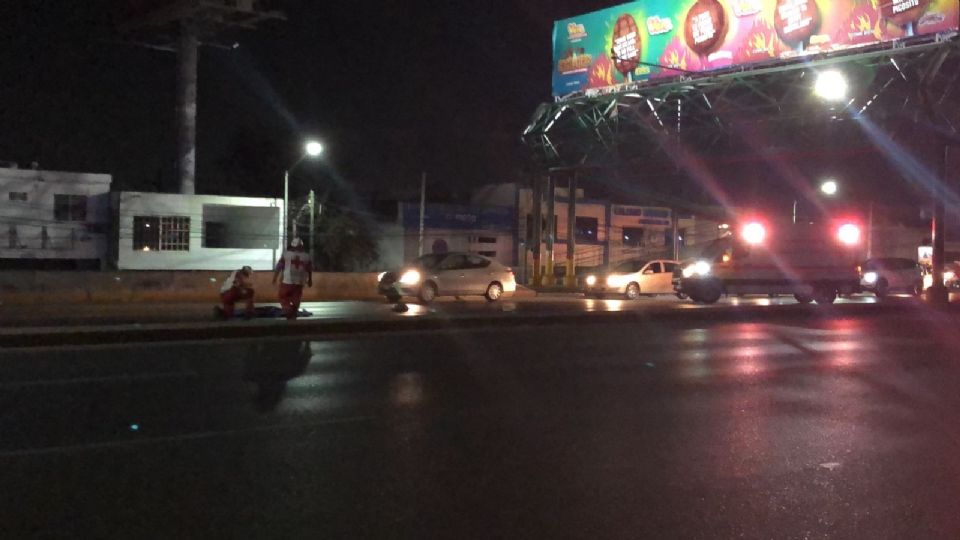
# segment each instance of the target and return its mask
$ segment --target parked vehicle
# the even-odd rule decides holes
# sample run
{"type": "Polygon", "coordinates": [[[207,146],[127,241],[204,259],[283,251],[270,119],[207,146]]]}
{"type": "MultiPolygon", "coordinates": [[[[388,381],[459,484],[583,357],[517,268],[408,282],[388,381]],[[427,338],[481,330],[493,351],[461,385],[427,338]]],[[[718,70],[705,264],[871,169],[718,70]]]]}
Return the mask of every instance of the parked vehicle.
{"type": "Polygon", "coordinates": [[[516,281],[512,269],[484,256],[470,253],[454,252],[441,254],[430,254],[422,256],[413,263],[396,272],[384,272],[379,276],[378,291],[391,302],[399,302],[402,297],[415,297],[425,304],[432,302],[437,296],[460,296],[481,295],[491,302],[497,301],[506,296],[511,296],[516,290],[516,281]]]}
{"type": "Polygon", "coordinates": [[[960,289],[960,261],[955,261],[946,265],[945,264],[944,281],[946,287],[951,290],[960,289]]]}
{"type": "Polygon", "coordinates": [[[584,290],[587,295],[601,298],[607,295],[621,295],[630,300],[635,299],[642,295],[676,294],[673,289],[672,280],[673,273],[680,265],[679,261],[667,260],[657,260],[649,261],[638,259],[631,259],[617,264],[607,271],[586,276],[584,290]]]}
{"type": "Polygon", "coordinates": [[[866,261],[860,265],[861,285],[864,290],[874,293],[878,298],[882,298],[893,292],[903,292],[918,295],[922,293],[924,288],[924,269],[919,263],[907,258],[874,258],[866,261]]]}
{"type": "Polygon", "coordinates": [[[855,266],[861,250],[860,226],[846,220],[813,224],[788,224],[773,226],[760,220],[751,220],[734,229],[738,231],[708,243],[697,258],[686,262],[681,269],[674,273],[674,287],[678,293],[688,295],[692,300],[709,304],[717,302],[723,295],[760,294],[771,295],[790,294],[800,303],[832,304],[839,294],[852,294],[860,291],[860,280],[855,266]]]}

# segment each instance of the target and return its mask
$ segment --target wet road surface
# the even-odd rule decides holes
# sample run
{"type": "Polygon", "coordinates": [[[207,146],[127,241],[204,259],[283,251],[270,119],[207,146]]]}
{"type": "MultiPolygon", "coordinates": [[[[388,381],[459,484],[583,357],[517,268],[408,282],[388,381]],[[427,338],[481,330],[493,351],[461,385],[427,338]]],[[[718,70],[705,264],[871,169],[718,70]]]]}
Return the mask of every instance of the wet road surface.
{"type": "MultiPolygon", "coordinates": [[[[476,316],[498,316],[504,312],[526,315],[545,315],[578,312],[617,311],[641,311],[713,309],[734,305],[796,305],[792,297],[771,298],[755,296],[743,298],[725,298],[713,306],[698,305],[688,300],[682,301],[672,296],[644,297],[632,301],[617,299],[591,299],[578,294],[554,294],[530,298],[507,299],[491,304],[480,298],[467,298],[460,300],[443,298],[428,306],[410,303],[406,312],[399,314],[393,311],[393,305],[380,301],[340,301],[304,303],[302,307],[312,314],[303,320],[383,320],[404,317],[438,316],[443,317],[476,316]]],[[[0,332],[16,332],[18,328],[28,327],[85,326],[139,324],[211,323],[215,321],[212,302],[203,304],[179,303],[145,304],[104,304],[17,306],[0,306],[0,319],[4,322],[0,332]]],[[[878,302],[872,295],[860,295],[838,300],[838,304],[864,304],[878,302]]],[[[915,299],[904,297],[891,299],[895,302],[911,302],[915,299]]],[[[278,322],[282,319],[261,319],[260,322],[278,322]]]]}
{"type": "Polygon", "coordinates": [[[909,315],[781,321],[560,325],[357,336],[329,341],[276,340],[181,343],[0,352],[0,479],[3,485],[0,521],[6,536],[329,538],[960,538],[960,340],[955,316],[915,311],[909,315]]]}

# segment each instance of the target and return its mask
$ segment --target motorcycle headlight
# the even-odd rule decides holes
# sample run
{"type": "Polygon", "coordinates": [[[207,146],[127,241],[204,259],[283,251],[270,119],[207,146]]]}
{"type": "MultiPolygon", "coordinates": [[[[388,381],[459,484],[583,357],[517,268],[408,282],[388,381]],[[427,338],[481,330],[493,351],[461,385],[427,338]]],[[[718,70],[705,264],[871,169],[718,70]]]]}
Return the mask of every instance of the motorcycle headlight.
{"type": "Polygon", "coordinates": [[[863,274],[863,281],[868,284],[873,284],[877,282],[878,276],[877,272],[870,271],[863,274]]]}
{"type": "Polygon", "coordinates": [[[585,281],[588,286],[593,286],[596,284],[597,280],[596,276],[592,275],[588,275],[590,276],[587,276],[585,281]]]}
{"type": "Polygon", "coordinates": [[[404,285],[415,285],[419,283],[421,279],[421,274],[416,270],[407,270],[400,278],[400,283],[404,285]]]}

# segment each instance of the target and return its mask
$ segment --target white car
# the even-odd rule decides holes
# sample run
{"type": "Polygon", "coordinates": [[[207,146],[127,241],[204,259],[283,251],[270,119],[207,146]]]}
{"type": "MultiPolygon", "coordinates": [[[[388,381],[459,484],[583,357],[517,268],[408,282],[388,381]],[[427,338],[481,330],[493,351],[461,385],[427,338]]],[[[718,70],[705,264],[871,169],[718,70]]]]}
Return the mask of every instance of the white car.
{"type": "Polygon", "coordinates": [[[872,292],[881,299],[892,292],[904,292],[917,295],[922,293],[924,286],[924,270],[918,263],[907,258],[874,258],[866,261],[860,266],[861,286],[864,290],[872,292]]]}
{"type": "Polygon", "coordinates": [[[635,299],[642,295],[675,294],[672,282],[673,273],[680,265],[679,261],[669,260],[655,260],[651,261],[632,259],[615,264],[609,271],[586,276],[584,291],[588,295],[600,298],[609,295],[621,295],[630,300],[635,299]]]}
{"type": "Polygon", "coordinates": [[[481,295],[491,302],[499,300],[505,296],[511,296],[516,290],[516,281],[512,269],[486,257],[471,253],[453,252],[449,253],[424,255],[411,264],[396,272],[385,272],[379,275],[378,291],[393,303],[400,301],[401,297],[416,297],[423,303],[430,303],[438,296],[458,296],[481,295]]]}

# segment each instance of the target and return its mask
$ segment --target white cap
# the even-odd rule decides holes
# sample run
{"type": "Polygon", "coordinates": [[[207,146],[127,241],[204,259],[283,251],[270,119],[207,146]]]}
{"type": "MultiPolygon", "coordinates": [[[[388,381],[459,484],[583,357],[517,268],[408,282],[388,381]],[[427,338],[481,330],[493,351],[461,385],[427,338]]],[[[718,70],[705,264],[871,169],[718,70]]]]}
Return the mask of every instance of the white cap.
{"type": "Polygon", "coordinates": [[[290,246],[294,248],[299,248],[303,246],[303,241],[299,238],[293,238],[290,243],[290,246]]]}

